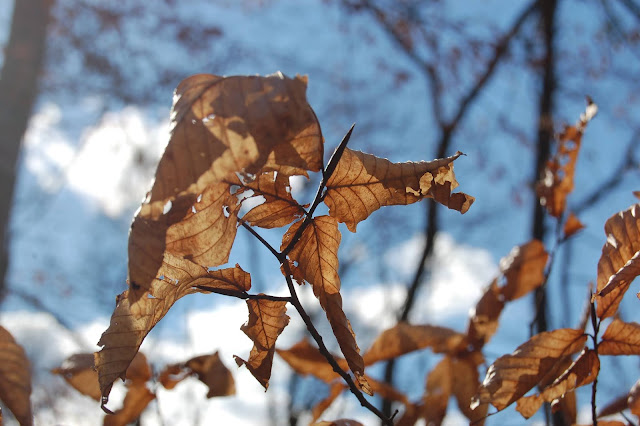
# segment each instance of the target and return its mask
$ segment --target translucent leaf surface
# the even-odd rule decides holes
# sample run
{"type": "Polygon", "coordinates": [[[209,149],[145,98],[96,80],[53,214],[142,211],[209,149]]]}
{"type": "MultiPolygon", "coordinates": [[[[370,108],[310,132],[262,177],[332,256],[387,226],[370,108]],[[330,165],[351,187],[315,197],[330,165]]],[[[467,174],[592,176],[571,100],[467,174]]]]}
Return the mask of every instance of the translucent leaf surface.
{"type": "Polygon", "coordinates": [[[474,201],[473,197],[463,193],[451,193],[458,185],[453,172],[453,161],[462,154],[458,152],[453,156],[428,162],[393,163],[385,159],[346,148],[327,184],[327,192],[324,200],[329,209],[330,215],[345,223],[350,231],[355,232],[357,224],[382,206],[411,204],[425,198],[431,198],[452,209],[465,213],[474,201]]]}
{"type": "Polygon", "coordinates": [[[231,373],[222,362],[217,351],[213,354],[194,357],[183,363],[172,364],[165,367],[158,377],[158,381],[167,389],[173,389],[180,382],[186,378],[191,376],[195,376],[209,388],[207,398],[222,396],[226,396],[235,394],[235,382],[231,373]]]}
{"type": "Polygon", "coordinates": [[[30,365],[23,348],[18,344],[10,333],[0,325],[0,399],[5,405],[14,415],[21,425],[33,425],[33,420],[30,400],[31,392],[31,382],[30,365]]]}
{"type": "Polygon", "coordinates": [[[640,324],[633,322],[630,323],[614,318],[607,328],[601,339],[598,349],[598,353],[602,355],[640,355],[640,324]]]}

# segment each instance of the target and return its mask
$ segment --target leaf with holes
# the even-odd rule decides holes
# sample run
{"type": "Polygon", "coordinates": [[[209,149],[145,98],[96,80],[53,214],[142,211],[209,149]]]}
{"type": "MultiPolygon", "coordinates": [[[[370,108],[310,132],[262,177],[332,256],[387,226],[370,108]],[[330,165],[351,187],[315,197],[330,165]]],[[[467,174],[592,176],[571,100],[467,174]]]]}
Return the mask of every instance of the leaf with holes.
{"type": "Polygon", "coordinates": [[[569,329],[560,329],[538,334],[520,346],[511,354],[500,357],[489,367],[486,376],[475,397],[472,406],[484,403],[490,403],[500,411],[519,399],[528,391],[543,381],[557,378],[548,376],[556,373],[555,366],[563,362],[566,358],[583,349],[587,336],[581,330],[569,329]]]}
{"type": "Polygon", "coordinates": [[[252,299],[246,301],[249,311],[249,318],[247,323],[240,328],[254,343],[248,362],[237,356],[234,357],[239,367],[244,364],[247,368],[266,390],[268,388],[273,358],[275,351],[275,343],[277,338],[289,322],[289,317],[286,313],[286,301],[273,301],[261,299],[256,300],[252,299]]]}
{"type": "Polygon", "coordinates": [[[6,329],[0,326],[0,399],[14,415],[21,425],[29,425],[33,424],[31,405],[30,401],[31,391],[31,378],[29,362],[23,349],[6,329]]]}
{"type": "Polygon", "coordinates": [[[602,254],[598,263],[598,270],[595,300],[597,304],[597,316],[602,319],[613,316],[617,310],[620,302],[633,280],[640,272],[640,204],[636,204],[627,210],[620,212],[608,219],[605,225],[606,243],[602,249],[602,254]]]}
{"type": "Polygon", "coordinates": [[[453,161],[461,155],[460,151],[453,156],[428,162],[414,162],[396,163],[364,153],[346,148],[335,169],[327,182],[327,189],[324,201],[329,208],[329,214],[347,225],[350,231],[355,232],[357,224],[383,206],[412,204],[425,198],[431,198],[449,208],[465,213],[474,201],[473,197],[463,193],[451,193],[458,186],[453,169],[453,161]]]}
{"type": "Polygon", "coordinates": [[[293,224],[283,237],[282,250],[292,242],[296,243],[288,254],[293,265],[292,272],[311,284],[314,292],[324,310],[344,356],[357,381],[365,392],[370,392],[364,376],[364,364],[357,345],[354,332],[342,308],[342,298],[340,294],[340,280],[338,274],[338,260],[337,253],[341,238],[336,219],[329,216],[321,216],[313,219],[304,230],[297,241],[293,241],[299,228],[304,222],[300,221],[293,224]]]}

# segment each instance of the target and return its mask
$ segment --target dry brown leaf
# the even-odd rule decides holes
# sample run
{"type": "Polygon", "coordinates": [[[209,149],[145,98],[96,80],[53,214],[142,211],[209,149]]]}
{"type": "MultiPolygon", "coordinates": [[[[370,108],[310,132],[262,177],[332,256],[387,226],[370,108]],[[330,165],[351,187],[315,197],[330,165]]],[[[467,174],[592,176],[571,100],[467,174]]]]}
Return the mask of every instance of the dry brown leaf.
{"type": "Polygon", "coordinates": [[[615,318],[607,328],[601,339],[598,349],[598,353],[602,355],[640,355],[640,324],[634,322],[628,323],[615,318]]]}
{"type": "Polygon", "coordinates": [[[640,418],[640,380],[638,380],[630,390],[629,395],[627,402],[630,409],[631,413],[640,418]]]}
{"type": "Polygon", "coordinates": [[[633,191],[634,196],[639,199],[640,199],[640,191],[633,191]]]}
{"type": "Polygon", "coordinates": [[[155,399],[155,395],[148,389],[144,383],[135,382],[130,386],[129,386],[123,402],[123,407],[111,415],[105,415],[103,423],[104,426],[125,426],[137,420],[150,402],[155,399]]]}
{"type": "Polygon", "coordinates": [[[425,417],[425,405],[421,402],[416,404],[410,404],[405,406],[405,410],[399,419],[395,422],[395,426],[414,426],[418,421],[420,419],[425,417]]]}
{"type": "Polygon", "coordinates": [[[563,230],[564,238],[568,238],[572,236],[584,228],[584,224],[580,221],[574,213],[570,213],[565,223],[563,230]]]}
{"type": "MultiPolygon", "coordinates": [[[[338,259],[337,254],[341,236],[336,219],[329,216],[320,216],[313,219],[309,225],[303,231],[299,239],[289,253],[290,260],[298,265],[293,267],[294,275],[298,275],[311,284],[314,292],[325,312],[338,343],[348,365],[362,389],[366,393],[371,394],[364,375],[364,363],[360,354],[352,328],[342,308],[342,299],[340,293],[340,280],[338,274],[338,259]]],[[[288,246],[303,222],[299,221],[293,224],[285,234],[283,238],[282,249],[288,246]]]]}
{"type": "Polygon", "coordinates": [[[482,404],[471,410],[471,405],[472,399],[480,385],[479,381],[478,364],[471,356],[462,358],[456,357],[452,358],[451,368],[455,378],[452,382],[452,393],[455,397],[460,411],[469,419],[470,423],[476,426],[482,426],[488,410],[488,404],[482,404]]]}
{"type": "Polygon", "coordinates": [[[500,411],[523,396],[527,392],[540,382],[549,380],[549,373],[554,374],[556,365],[563,362],[566,357],[584,348],[587,337],[581,330],[569,329],[560,329],[538,334],[520,346],[511,354],[505,355],[499,358],[489,367],[486,376],[475,397],[473,405],[485,403],[490,403],[500,411]]]}
{"type": "Polygon", "coordinates": [[[192,262],[164,253],[163,268],[167,275],[156,278],[152,284],[152,291],[144,293],[140,287],[136,291],[141,295],[134,297],[128,297],[132,289],[126,291],[117,297],[116,304],[109,328],[104,332],[98,344],[104,348],[95,354],[95,363],[99,376],[99,382],[103,397],[103,406],[108,400],[108,396],[114,381],[119,377],[124,380],[125,372],[145,337],[152,328],[166,313],[175,301],[187,294],[199,291],[195,286],[201,286],[205,289],[217,289],[240,292],[248,290],[250,286],[250,276],[238,266],[221,270],[211,271],[192,262]]]}
{"type": "Polygon", "coordinates": [[[386,159],[346,148],[327,184],[325,203],[329,208],[330,215],[345,223],[350,231],[355,232],[357,224],[379,208],[385,206],[411,204],[425,198],[432,198],[451,209],[465,213],[474,201],[473,197],[463,193],[450,193],[458,186],[453,169],[453,161],[461,155],[460,151],[453,156],[428,162],[418,162],[392,163],[386,159]]]}
{"type": "Polygon", "coordinates": [[[0,326],[0,399],[13,414],[21,425],[33,425],[33,420],[30,400],[31,392],[31,382],[30,365],[23,348],[18,344],[10,333],[4,327],[0,326]]]}
{"type": "Polygon", "coordinates": [[[253,180],[242,187],[253,192],[252,197],[264,197],[264,202],[254,207],[243,216],[242,220],[253,226],[257,226],[265,228],[275,228],[285,226],[303,216],[305,212],[302,206],[293,199],[289,182],[289,177],[281,173],[273,172],[261,173],[255,180],[253,180]]]}
{"type": "Polygon", "coordinates": [[[179,363],[166,366],[164,370],[159,374],[158,381],[167,389],[173,389],[180,382],[186,378],[194,375],[209,388],[207,398],[222,396],[235,395],[235,382],[231,373],[221,361],[217,351],[213,354],[194,357],[183,363],[179,363]]]}
{"type": "MultiPolygon", "coordinates": [[[[629,426],[629,424],[616,420],[598,420],[597,425],[600,426],[629,426]]],[[[574,426],[592,426],[592,424],[585,425],[577,424],[574,426]]]]}
{"type": "Polygon", "coordinates": [[[552,413],[560,413],[564,422],[571,425],[575,424],[577,420],[577,400],[575,391],[568,392],[562,397],[551,402],[551,407],[552,413]]]}
{"type": "Polygon", "coordinates": [[[624,394],[614,399],[608,403],[598,411],[597,418],[605,417],[611,415],[616,414],[628,408],[628,404],[629,394],[624,394]]]}
{"type": "Polygon", "coordinates": [[[312,419],[310,423],[314,423],[321,417],[324,412],[347,387],[343,382],[335,382],[330,388],[329,395],[314,406],[312,410],[312,419]]]}
{"type": "Polygon", "coordinates": [[[501,290],[497,284],[496,278],[485,290],[483,295],[476,305],[473,311],[471,312],[467,329],[467,336],[470,343],[476,350],[481,349],[490,339],[495,333],[499,325],[499,318],[505,303],[501,290]]]}
{"type": "MultiPolygon", "coordinates": [[[[325,358],[316,347],[310,344],[308,340],[304,339],[287,350],[277,349],[278,355],[297,373],[301,375],[311,375],[327,383],[331,383],[340,377],[332,368],[325,358]]],[[[342,358],[334,355],[334,359],[340,364],[346,364],[342,358]]]]}
{"type": "Polygon", "coordinates": [[[590,349],[584,349],[576,361],[559,377],[550,385],[546,387],[538,394],[520,398],[517,403],[517,411],[521,413],[523,417],[527,419],[534,415],[540,408],[544,402],[551,402],[563,397],[566,393],[571,392],[580,387],[593,382],[598,375],[600,364],[597,353],[590,349]]]}
{"type": "Polygon", "coordinates": [[[248,361],[245,361],[238,356],[234,356],[236,363],[240,366],[244,364],[251,373],[260,383],[266,389],[268,388],[276,341],[277,338],[289,322],[290,318],[286,313],[286,301],[274,301],[262,299],[250,299],[246,301],[249,311],[249,321],[240,328],[254,343],[248,361]]]}
{"type": "Polygon", "coordinates": [[[393,401],[397,401],[402,403],[405,405],[411,404],[406,395],[399,391],[394,387],[387,383],[376,380],[366,375],[366,379],[370,386],[373,392],[378,396],[386,400],[393,401]]]}
{"type": "Polygon", "coordinates": [[[608,219],[604,226],[607,241],[602,250],[602,254],[598,263],[598,270],[595,301],[597,302],[597,314],[599,318],[603,319],[614,315],[622,298],[633,280],[640,272],[640,204],[636,204],[628,209],[617,214],[608,219]]]}
{"type": "Polygon", "coordinates": [[[446,353],[453,354],[467,347],[467,341],[464,335],[448,328],[428,325],[413,325],[403,322],[399,322],[398,324],[380,334],[369,349],[363,356],[365,365],[370,365],[377,362],[397,357],[424,348],[430,348],[436,353],[446,353]]]}
{"type": "Polygon", "coordinates": [[[75,389],[81,393],[90,397],[100,402],[101,394],[98,382],[98,375],[94,368],[94,357],[93,353],[88,353],[84,354],[75,354],[65,359],[60,367],[52,369],[53,374],[61,375],[65,380],[69,384],[75,389]]]}
{"type": "Polygon", "coordinates": [[[187,78],[176,88],[172,113],[171,139],[159,164],[155,182],[151,191],[150,202],[161,201],[162,205],[168,200],[183,192],[200,193],[210,184],[235,177],[236,172],[251,174],[269,170],[278,170],[288,175],[299,174],[306,175],[306,171],[318,171],[322,168],[323,144],[321,132],[315,114],[306,101],[306,78],[297,77],[292,80],[279,73],[267,77],[251,76],[221,77],[201,74],[187,78]]]}
{"type": "Polygon", "coordinates": [[[311,426],[364,426],[363,424],[357,421],[348,419],[337,419],[339,420],[329,421],[324,421],[316,423],[315,423],[311,426]]]}
{"type": "Polygon", "coordinates": [[[430,372],[427,377],[426,386],[426,391],[423,397],[424,413],[427,425],[440,425],[446,414],[449,399],[451,395],[453,386],[454,376],[452,368],[452,361],[449,356],[445,356],[430,372]]]}
{"type": "Polygon", "coordinates": [[[546,207],[547,211],[554,217],[560,217],[565,210],[567,197],[574,187],[574,176],[577,159],[581,144],[582,135],[587,123],[596,113],[598,107],[589,100],[586,113],[581,115],[580,121],[575,126],[566,126],[562,133],[558,137],[558,145],[557,152],[552,159],[548,161],[544,172],[536,186],[536,191],[542,205],[546,207]]]}
{"type": "Polygon", "coordinates": [[[515,247],[506,258],[501,259],[500,264],[500,268],[502,273],[506,279],[506,284],[500,289],[506,301],[511,301],[520,298],[541,285],[544,281],[544,271],[549,255],[545,250],[542,242],[534,239],[528,243],[515,247]]]}

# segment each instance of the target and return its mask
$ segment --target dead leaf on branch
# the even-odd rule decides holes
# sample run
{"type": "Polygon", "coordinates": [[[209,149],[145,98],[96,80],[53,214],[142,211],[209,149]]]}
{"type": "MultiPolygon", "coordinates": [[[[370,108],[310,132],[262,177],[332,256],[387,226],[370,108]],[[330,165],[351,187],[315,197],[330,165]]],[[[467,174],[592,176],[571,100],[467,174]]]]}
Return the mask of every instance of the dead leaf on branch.
{"type": "Polygon", "coordinates": [[[598,107],[588,98],[588,105],[585,113],[581,115],[580,119],[575,126],[566,126],[564,130],[558,137],[558,144],[557,153],[548,161],[542,176],[536,186],[536,191],[541,203],[551,215],[557,218],[565,211],[567,195],[574,189],[574,177],[577,158],[580,148],[583,131],[587,124],[595,115],[598,107]]]}
{"type": "Polygon", "coordinates": [[[192,376],[196,376],[203,383],[209,387],[207,398],[222,396],[235,395],[235,382],[231,373],[221,361],[217,351],[213,354],[194,357],[183,363],[179,363],[166,366],[164,370],[159,374],[158,381],[167,389],[173,389],[180,382],[186,378],[192,376]]]}
{"type": "Polygon", "coordinates": [[[329,208],[329,214],[347,225],[350,231],[355,232],[357,224],[366,218],[377,209],[384,206],[412,204],[425,198],[430,198],[452,209],[465,213],[476,199],[466,194],[451,192],[458,186],[453,169],[453,161],[461,155],[460,151],[453,156],[428,162],[391,163],[389,160],[346,148],[326,186],[327,190],[324,201],[329,208]]]}
{"type": "Polygon", "coordinates": [[[454,375],[454,379],[452,383],[452,393],[455,397],[460,410],[474,426],[482,426],[488,410],[488,404],[481,404],[473,409],[471,407],[472,400],[480,386],[478,370],[478,366],[482,361],[474,359],[472,354],[471,356],[457,357],[452,358],[451,368],[454,375]]]}
{"type": "Polygon", "coordinates": [[[363,356],[365,365],[370,365],[377,362],[391,359],[418,350],[426,348],[431,348],[434,353],[443,353],[454,354],[459,351],[466,348],[467,344],[466,336],[451,329],[444,327],[425,325],[412,325],[405,322],[399,322],[398,324],[380,334],[363,356]]]}
{"type": "Polygon", "coordinates": [[[111,415],[105,415],[103,423],[104,426],[125,426],[137,420],[150,402],[155,399],[155,395],[146,387],[145,383],[135,382],[129,386],[123,402],[123,407],[111,415]]]}
{"type": "Polygon", "coordinates": [[[620,302],[633,280],[640,272],[640,204],[636,204],[627,210],[618,213],[607,220],[604,227],[607,240],[602,249],[602,254],[598,263],[598,270],[595,300],[597,304],[597,314],[599,318],[603,319],[614,315],[618,308],[620,302]]]}
{"type": "MultiPolygon", "coordinates": [[[[287,350],[277,349],[278,354],[296,373],[304,376],[311,375],[327,383],[331,383],[335,380],[339,379],[340,376],[335,372],[322,353],[305,338],[287,350]]],[[[332,354],[341,367],[346,367],[346,363],[343,358],[332,354]]]]}
{"type": "Polygon", "coordinates": [[[273,358],[275,351],[275,343],[277,338],[289,322],[290,317],[286,313],[286,301],[273,301],[262,299],[250,299],[246,301],[249,311],[249,318],[247,323],[240,328],[254,343],[248,362],[237,356],[234,357],[238,366],[245,365],[250,372],[261,384],[266,389],[268,388],[273,358]]]}
{"type": "Polygon", "coordinates": [[[554,331],[539,333],[520,346],[511,354],[500,357],[489,367],[485,378],[474,399],[473,405],[484,403],[490,403],[500,411],[519,399],[527,392],[541,382],[556,379],[563,371],[557,372],[554,367],[584,347],[587,337],[581,330],[569,329],[559,329],[554,331]],[[559,375],[554,377],[549,376],[556,373],[559,375]]]}
{"type": "Polygon", "coordinates": [[[133,298],[129,296],[129,289],[117,297],[109,328],[104,332],[98,344],[104,348],[95,354],[95,365],[98,372],[100,387],[103,397],[103,405],[107,403],[110,390],[114,381],[119,377],[124,380],[127,369],[145,337],[176,301],[187,294],[198,292],[206,292],[206,289],[218,289],[241,292],[248,290],[250,286],[250,276],[239,267],[210,271],[190,261],[165,253],[163,267],[167,275],[156,278],[152,284],[152,291],[143,292],[142,289],[136,289],[142,294],[133,298]],[[196,286],[203,286],[203,290],[197,289],[196,286]]]}
{"type": "Polygon", "coordinates": [[[64,361],[60,367],[52,369],[52,373],[62,376],[72,387],[81,393],[90,397],[97,401],[101,400],[101,394],[98,382],[98,375],[94,368],[94,353],[73,354],[64,361]]]}
{"type": "Polygon", "coordinates": [[[563,234],[565,239],[572,236],[584,228],[584,224],[580,221],[574,213],[570,213],[570,214],[565,223],[563,230],[563,234]]]}
{"type": "Polygon", "coordinates": [[[592,383],[599,373],[600,365],[598,355],[592,349],[584,349],[576,361],[559,377],[554,382],[547,386],[538,394],[520,398],[517,402],[517,411],[521,413],[523,417],[527,419],[534,415],[540,408],[544,402],[550,402],[560,399],[566,394],[573,391],[579,387],[592,383]]]}
{"type": "Polygon", "coordinates": [[[335,382],[330,388],[329,395],[318,403],[312,408],[312,419],[310,423],[314,423],[321,417],[324,412],[337,398],[342,392],[349,388],[342,382],[335,382]]]}
{"type": "Polygon", "coordinates": [[[473,311],[471,311],[467,330],[467,336],[469,341],[474,348],[478,350],[484,346],[496,332],[499,325],[499,318],[505,304],[503,296],[500,289],[497,284],[498,280],[496,278],[485,290],[483,295],[476,305],[473,311]]]}
{"type": "Polygon", "coordinates": [[[446,414],[449,399],[451,395],[454,380],[452,366],[452,362],[450,357],[446,356],[428,373],[426,384],[426,391],[423,398],[424,406],[424,416],[428,425],[440,425],[446,414]]]}
{"type": "MultiPolygon", "coordinates": [[[[338,258],[337,253],[341,238],[337,220],[329,216],[320,216],[313,219],[304,230],[288,256],[292,263],[292,271],[295,277],[300,277],[311,284],[315,295],[325,312],[334,334],[349,367],[363,391],[370,394],[370,390],[364,377],[364,364],[351,325],[342,308],[342,299],[340,293],[340,280],[338,274],[338,258]]],[[[284,235],[281,249],[287,247],[303,222],[299,221],[293,224],[284,235]]]]}
{"type": "Polygon", "coordinates": [[[601,339],[598,349],[598,353],[602,355],[640,355],[640,324],[634,322],[628,323],[615,318],[607,328],[601,339]]]}
{"type": "Polygon", "coordinates": [[[501,259],[500,264],[500,269],[506,280],[506,284],[500,289],[506,302],[518,299],[543,284],[544,280],[544,271],[549,255],[545,250],[542,242],[534,239],[528,243],[515,247],[506,258],[501,259]]]}
{"type": "Polygon", "coordinates": [[[23,348],[18,344],[10,333],[4,327],[0,326],[0,399],[13,414],[21,425],[33,425],[33,420],[30,400],[31,392],[31,382],[30,365],[23,348]]]}

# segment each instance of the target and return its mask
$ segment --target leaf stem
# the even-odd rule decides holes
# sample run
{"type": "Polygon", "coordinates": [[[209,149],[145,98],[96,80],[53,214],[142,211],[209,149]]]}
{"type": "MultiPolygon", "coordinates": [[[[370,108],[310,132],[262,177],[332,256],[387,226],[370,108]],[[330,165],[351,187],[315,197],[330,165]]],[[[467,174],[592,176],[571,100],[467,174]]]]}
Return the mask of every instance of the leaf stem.
{"type": "Polygon", "coordinates": [[[245,300],[249,299],[258,300],[283,301],[287,302],[291,302],[291,296],[275,296],[261,293],[259,294],[250,294],[244,291],[225,289],[216,288],[212,288],[202,285],[198,285],[193,287],[195,288],[212,293],[234,297],[245,300]]]}
{"type": "MultiPolygon", "coordinates": [[[[594,347],[594,351],[597,357],[598,355],[598,337],[600,325],[600,320],[597,318],[595,304],[593,301],[590,304],[590,311],[591,321],[593,329],[593,334],[592,338],[594,347]]],[[[592,385],[591,402],[592,420],[593,426],[597,426],[598,425],[596,409],[596,401],[597,387],[598,375],[596,375],[592,385]]]]}
{"type": "Polygon", "coordinates": [[[339,365],[334,357],[329,351],[324,344],[322,337],[315,327],[311,319],[304,309],[297,295],[291,276],[292,274],[288,263],[283,263],[286,281],[291,295],[290,302],[297,310],[304,322],[309,332],[317,344],[319,350],[336,373],[340,375],[348,385],[350,390],[356,397],[363,406],[380,418],[385,425],[393,426],[393,420],[385,415],[368,401],[367,401],[362,392],[358,388],[350,375],[343,369],[339,365]]]}
{"type": "Polygon", "coordinates": [[[247,230],[263,244],[278,260],[282,261],[280,253],[260,235],[249,225],[244,221],[240,220],[241,225],[247,230]]]}

